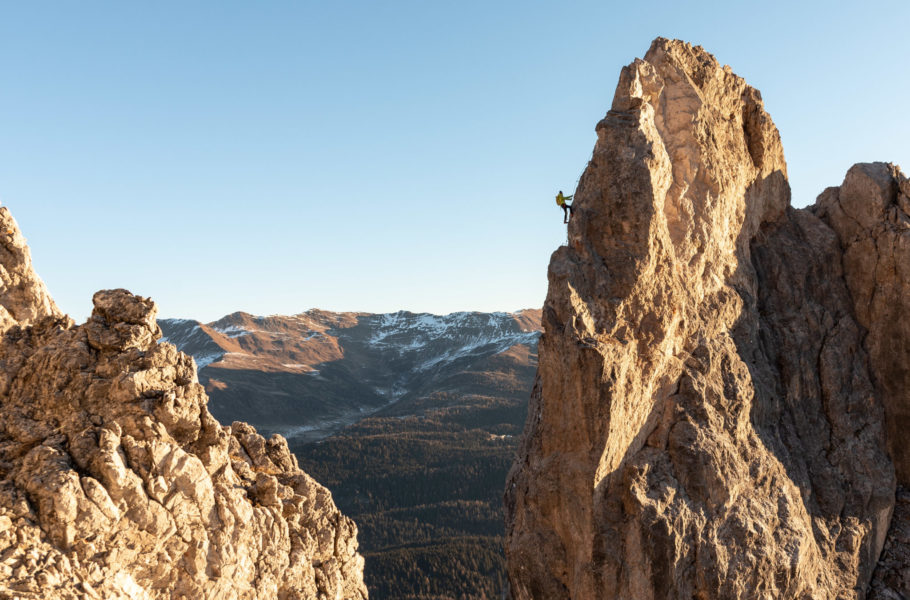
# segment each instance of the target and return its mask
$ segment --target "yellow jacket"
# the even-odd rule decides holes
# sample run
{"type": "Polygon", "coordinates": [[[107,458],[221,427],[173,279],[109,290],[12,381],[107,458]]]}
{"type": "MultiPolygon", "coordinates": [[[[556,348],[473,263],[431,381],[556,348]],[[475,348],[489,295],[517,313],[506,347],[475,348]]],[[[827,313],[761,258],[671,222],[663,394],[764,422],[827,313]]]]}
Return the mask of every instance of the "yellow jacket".
{"type": "Polygon", "coordinates": [[[565,202],[573,199],[574,195],[564,196],[561,192],[556,195],[556,202],[559,207],[564,206],[565,202]]]}

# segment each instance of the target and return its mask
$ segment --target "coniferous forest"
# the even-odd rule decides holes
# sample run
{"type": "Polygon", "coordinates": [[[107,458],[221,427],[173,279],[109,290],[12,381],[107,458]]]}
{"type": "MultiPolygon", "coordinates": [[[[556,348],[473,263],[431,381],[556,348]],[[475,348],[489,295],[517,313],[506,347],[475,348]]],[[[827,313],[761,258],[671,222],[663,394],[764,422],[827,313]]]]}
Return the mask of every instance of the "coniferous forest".
{"type": "Polygon", "coordinates": [[[361,550],[366,560],[365,577],[372,599],[455,600],[500,599],[506,579],[502,546],[503,528],[502,493],[524,422],[536,358],[532,363],[513,369],[507,385],[497,386],[496,396],[441,392],[400,404],[387,414],[368,418],[323,441],[293,447],[302,468],[331,490],[339,508],[357,523],[361,550]]]}

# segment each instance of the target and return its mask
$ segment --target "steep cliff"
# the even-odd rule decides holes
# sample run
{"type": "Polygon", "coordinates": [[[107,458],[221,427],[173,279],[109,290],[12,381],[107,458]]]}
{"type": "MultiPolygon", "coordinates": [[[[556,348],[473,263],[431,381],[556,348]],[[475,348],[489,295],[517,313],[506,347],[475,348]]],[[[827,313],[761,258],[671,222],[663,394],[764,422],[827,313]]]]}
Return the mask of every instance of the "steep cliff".
{"type": "MultiPolygon", "coordinates": [[[[645,56],[622,70],[611,110],[597,126],[598,142],[576,192],[568,243],[551,256],[538,368],[523,444],[506,484],[507,556],[514,599],[677,598],[864,598],[887,535],[895,503],[895,459],[902,484],[910,467],[898,433],[908,410],[908,213],[906,180],[895,167],[879,163],[854,167],[841,188],[826,191],[812,210],[792,210],[781,139],[756,90],[698,46],[657,38],[645,56]]],[[[900,543],[893,534],[887,542],[900,555],[900,543]]]]}
{"type": "Polygon", "coordinates": [[[354,523],[337,511],[329,492],[301,471],[281,436],[265,440],[244,422],[222,427],[209,413],[192,358],[161,342],[154,303],[121,289],[97,292],[92,317],[81,327],[61,315],[32,271],[25,242],[5,207],[0,209],[3,325],[5,330],[0,349],[0,598],[158,598],[333,599],[366,597],[354,523]]]}

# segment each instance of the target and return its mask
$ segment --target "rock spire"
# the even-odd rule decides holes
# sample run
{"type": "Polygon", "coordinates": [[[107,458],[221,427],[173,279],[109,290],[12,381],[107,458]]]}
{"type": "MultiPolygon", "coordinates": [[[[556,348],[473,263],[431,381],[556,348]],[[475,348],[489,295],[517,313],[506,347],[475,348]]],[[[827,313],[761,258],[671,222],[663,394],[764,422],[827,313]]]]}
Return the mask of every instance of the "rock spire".
{"type": "Polygon", "coordinates": [[[513,599],[792,599],[865,597],[882,549],[900,556],[900,541],[889,537],[897,483],[910,484],[910,461],[899,431],[908,418],[910,235],[907,179],[894,166],[877,163],[852,168],[843,186],[826,191],[813,209],[791,209],[786,165],[778,131],[764,109],[760,93],[701,48],[658,37],[645,56],[622,70],[611,109],[597,127],[597,146],[575,194],[575,215],[569,226],[569,244],[552,254],[539,351],[540,360],[523,443],[506,485],[507,553],[513,599]]]}

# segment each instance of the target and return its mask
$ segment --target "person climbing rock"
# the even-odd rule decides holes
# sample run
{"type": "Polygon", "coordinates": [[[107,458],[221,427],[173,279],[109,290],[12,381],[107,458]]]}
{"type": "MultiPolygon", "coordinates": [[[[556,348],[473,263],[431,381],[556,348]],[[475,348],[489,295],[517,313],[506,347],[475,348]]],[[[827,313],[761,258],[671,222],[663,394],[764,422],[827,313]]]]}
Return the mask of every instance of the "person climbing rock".
{"type": "Polygon", "coordinates": [[[561,207],[564,212],[564,223],[568,223],[573,213],[572,205],[566,202],[573,199],[574,195],[564,196],[562,191],[560,190],[556,196],[556,201],[557,205],[561,207]]]}

